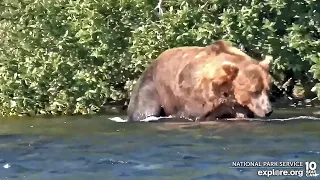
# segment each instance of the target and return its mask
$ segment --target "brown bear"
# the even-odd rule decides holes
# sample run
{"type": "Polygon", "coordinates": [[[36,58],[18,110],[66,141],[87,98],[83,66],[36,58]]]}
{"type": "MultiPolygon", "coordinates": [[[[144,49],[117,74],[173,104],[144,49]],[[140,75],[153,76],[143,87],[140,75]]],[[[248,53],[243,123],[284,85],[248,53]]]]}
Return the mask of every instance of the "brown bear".
{"type": "Polygon", "coordinates": [[[202,121],[209,120],[214,120],[218,118],[244,118],[257,116],[262,117],[267,117],[271,115],[272,111],[272,107],[268,95],[271,81],[271,77],[269,73],[269,57],[261,61],[255,60],[239,49],[234,47],[228,42],[220,40],[205,47],[189,46],[169,49],[161,53],[150,65],[141,76],[134,88],[127,111],[128,115],[128,121],[139,121],[150,116],[170,116],[202,121]]]}

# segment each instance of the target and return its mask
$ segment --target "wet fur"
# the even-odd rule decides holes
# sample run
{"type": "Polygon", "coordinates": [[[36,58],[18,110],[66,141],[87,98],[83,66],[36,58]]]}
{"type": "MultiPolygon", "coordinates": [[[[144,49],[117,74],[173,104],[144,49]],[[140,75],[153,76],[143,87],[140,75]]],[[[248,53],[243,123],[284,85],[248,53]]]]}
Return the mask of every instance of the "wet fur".
{"type": "Polygon", "coordinates": [[[128,120],[131,121],[141,120],[146,118],[150,116],[165,116],[165,114],[162,107],[161,107],[159,99],[159,95],[156,89],[155,83],[153,79],[153,64],[151,64],[149,68],[148,68],[143,72],[136,85],[134,86],[128,107],[127,112],[129,116],[128,115],[128,120]]]}
{"type": "MultiPolygon", "coordinates": [[[[258,85],[248,83],[249,79],[242,74],[247,71],[239,71],[251,66],[259,65],[259,62],[254,60],[238,49],[231,46],[231,44],[224,41],[218,41],[206,47],[194,47],[196,46],[174,48],[167,50],[160,54],[143,73],[135,86],[129,103],[128,110],[129,121],[138,121],[150,116],[164,116],[168,115],[202,121],[213,120],[217,118],[234,117],[253,117],[253,112],[246,107],[246,101],[241,101],[235,98],[234,87],[237,87],[239,92],[246,90],[250,85],[254,87],[258,85]]],[[[267,65],[262,64],[258,67],[265,68],[266,72],[261,73],[268,76],[267,69],[267,65]]],[[[264,88],[268,89],[268,79],[265,82],[264,88]]],[[[260,78],[261,69],[256,76],[260,78]]],[[[243,99],[249,98],[246,93],[242,95],[246,96],[243,99]]],[[[267,79],[263,76],[263,80],[267,79]]]]}

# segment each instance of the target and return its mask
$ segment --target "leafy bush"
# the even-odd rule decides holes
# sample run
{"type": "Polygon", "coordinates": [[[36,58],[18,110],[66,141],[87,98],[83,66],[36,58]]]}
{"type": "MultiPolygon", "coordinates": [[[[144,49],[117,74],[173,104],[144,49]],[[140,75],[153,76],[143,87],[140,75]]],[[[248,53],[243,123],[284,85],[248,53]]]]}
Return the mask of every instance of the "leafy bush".
{"type": "MultiPolygon", "coordinates": [[[[242,46],[250,55],[259,57],[263,54],[271,54],[275,59],[272,65],[272,73],[275,79],[275,90],[291,92],[293,85],[300,83],[302,87],[312,87],[320,77],[319,14],[320,4],[313,0],[270,0],[245,1],[237,0],[233,1],[213,0],[171,0],[165,1],[161,4],[162,16],[154,9],[157,5],[158,1],[142,0],[98,0],[94,1],[86,0],[35,0],[2,0],[0,4],[0,37],[3,42],[0,46],[0,113],[5,116],[27,113],[34,114],[85,114],[101,111],[102,106],[107,103],[128,100],[132,86],[146,66],[164,50],[173,47],[188,45],[206,45],[217,39],[225,39],[242,46]],[[289,78],[293,80],[288,90],[285,85],[289,78]]],[[[320,84],[318,90],[320,97],[320,84]]]]}

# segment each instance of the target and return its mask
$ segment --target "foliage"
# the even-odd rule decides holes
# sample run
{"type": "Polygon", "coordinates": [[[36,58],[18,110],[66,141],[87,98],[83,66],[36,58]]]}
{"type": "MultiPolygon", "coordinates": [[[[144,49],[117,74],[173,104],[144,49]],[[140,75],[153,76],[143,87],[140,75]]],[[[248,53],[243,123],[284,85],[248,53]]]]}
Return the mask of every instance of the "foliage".
{"type": "MultiPolygon", "coordinates": [[[[163,51],[169,48],[188,45],[206,45],[217,39],[229,40],[236,45],[242,45],[251,56],[258,57],[262,54],[271,54],[274,58],[271,71],[275,79],[275,90],[291,91],[284,86],[290,78],[293,83],[299,83],[306,87],[312,87],[320,78],[320,46],[319,35],[320,3],[316,0],[244,0],[227,1],[219,0],[169,0],[162,2],[161,7],[164,13],[161,17],[154,8],[157,6],[157,1],[147,0],[54,0],[2,0],[0,4],[0,37],[3,42],[0,46],[0,113],[5,116],[27,113],[32,114],[85,114],[101,111],[102,106],[113,101],[122,101],[128,99],[132,86],[146,66],[163,51]]],[[[320,84],[318,90],[320,96],[320,84]]]]}

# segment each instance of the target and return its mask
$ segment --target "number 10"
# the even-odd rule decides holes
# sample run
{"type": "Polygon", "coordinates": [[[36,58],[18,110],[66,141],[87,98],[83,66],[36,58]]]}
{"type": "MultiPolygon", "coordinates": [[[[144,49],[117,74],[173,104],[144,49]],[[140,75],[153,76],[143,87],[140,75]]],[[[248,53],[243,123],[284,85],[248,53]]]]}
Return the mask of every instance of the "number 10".
{"type": "Polygon", "coordinates": [[[306,170],[308,173],[309,170],[314,171],[316,170],[317,166],[317,164],[313,161],[311,162],[305,162],[306,166],[306,170]]]}

